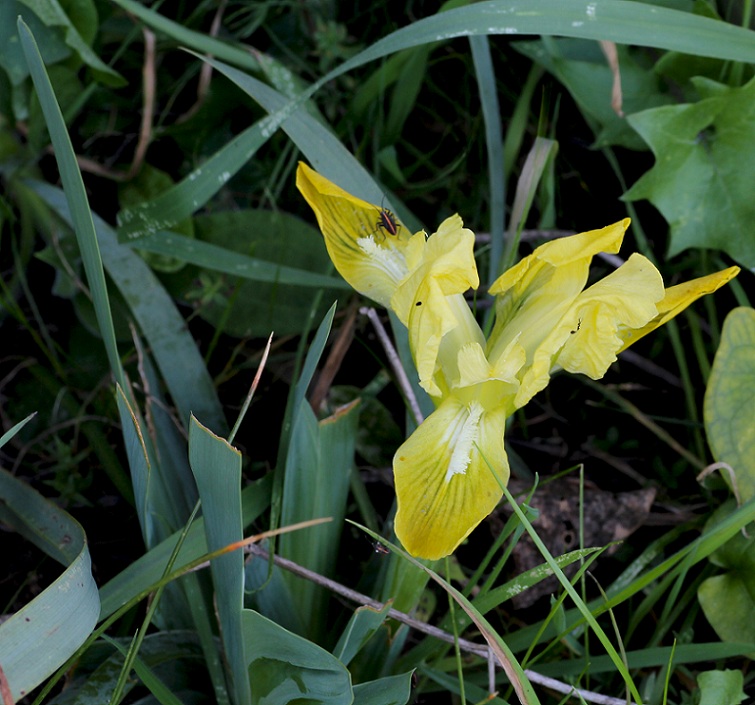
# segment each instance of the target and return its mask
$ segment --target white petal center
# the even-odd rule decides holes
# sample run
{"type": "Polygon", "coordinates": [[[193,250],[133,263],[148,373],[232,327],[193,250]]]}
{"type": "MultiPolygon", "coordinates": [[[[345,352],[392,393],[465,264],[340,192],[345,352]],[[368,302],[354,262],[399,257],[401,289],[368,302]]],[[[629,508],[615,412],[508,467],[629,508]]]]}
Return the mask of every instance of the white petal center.
{"type": "Polygon", "coordinates": [[[449,442],[453,449],[444,481],[448,483],[455,474],[465,474],[470,463],[475,441],[478,439],[480,419],[485,409],[479,402],[473,401],[466,407],[467,414],[461,426],[457,425],[449,442]]]}

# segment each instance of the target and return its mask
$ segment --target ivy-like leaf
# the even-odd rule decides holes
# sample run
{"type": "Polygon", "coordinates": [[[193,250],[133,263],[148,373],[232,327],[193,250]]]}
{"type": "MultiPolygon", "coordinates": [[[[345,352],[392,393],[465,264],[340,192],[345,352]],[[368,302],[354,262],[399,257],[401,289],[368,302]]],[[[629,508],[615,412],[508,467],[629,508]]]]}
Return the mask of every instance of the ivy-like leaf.
{"type": "Polygon", "coordinates": [[[741,264],[749,268],[755,267],[755,235],[750,227],[755,217],[755,201],[752,197],[752,185],[755,181],[755,78],[740,88],[733,88],[699,77],[692,80],[702,98],[698,103],[656,108],[629,116],[627,120],[649,145],[656,158],[655,166],[639,179],[623,197],[628,200],[648,199],[659,209],[671,226],[669,257],[691,247],[717,248],[726,252],[741,264]]]}

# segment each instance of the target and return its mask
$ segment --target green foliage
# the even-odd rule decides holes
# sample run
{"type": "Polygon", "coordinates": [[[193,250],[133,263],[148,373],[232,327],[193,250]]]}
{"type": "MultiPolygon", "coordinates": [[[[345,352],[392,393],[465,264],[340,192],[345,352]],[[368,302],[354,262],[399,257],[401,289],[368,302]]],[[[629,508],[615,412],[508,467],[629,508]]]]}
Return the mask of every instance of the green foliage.
{"type": "Polygon", "coordinates": [[[58,578],[30,603],[0,624],[0,659],[11,699],[18,699],[36,687],[77,651],[96,625],[100,610],[100,600],[91,570],[91,559],[83,529],[73,518],[7,472],[0,469],[0,521],[14,529],[63,566],[65,570],[58,578]]]}
{"type": "Polygon", "coordinates": [[[708,671],[699,674],[697,679],[700,690],[699,705],[737,705],[745,700],[747,696],[743,691],[743,677],[741,672],[732,670],[708,671]]]}
{"type": "Polygon", "coordinates": [[[595,133],[595,147],[620,146],[632,149],[645,149],[645,143],[623,117],[643,110],[669,104],[672,98],[661,90],[661,83],[658,76],[642,63],[644,58],[623,45],[616,46],[621,79],[621,99],[620,112],[610,103],[614,78],[605,56],[598,44],[584,40],[547,38],[536,42],[518,42],[514,44],[517,49],[554,75],[567,88],[595,133]]]}
{"type": "Polygon", "coordinates": [[[583,462],[590,479],[619,493],[637,482],[658,490],[657,512],[673,508],[674,527],[641,529],[610,556],[585,530],[592,510],[580,484],[581,525],[562,524],[576,543],[568,553],[550,556],[531,508],[478,529],[446,566],[409,562],[399,549],[387,555],[371,537],[392,537],[391,457],[413,425],[400,401],[410,388],[426,416],[433,404],[417,385],[404,330],[394,325],[394,338],[410,384],[404,390],[364,318],[343,313],[351,291],[332,271],[320,237],[293,186],[293,170],[301,158],[357,195],[396,212],[411,230],[432,226],[456,210],[482,238],[478,253],[491,279],[536,238],[528,228],[594,228],[630,213],[640,247],[656,257],[668,283],[720,269],[716,250],[752,268],[753,94],[751,3],[528,0],[519,4],[449,2],[435,15],[419,5],[230,3],[147,4],[128,0],[6,0],[0,3],[0,409],[7,432],[0,434],[0,520],[41,552],[9,551],[0,660],[14,699],[43,683],[39,703],[166,702],[403,704],[415,699],[474,701],[548,703],[561,701],[551,688],[587,688],[621,701],[738,703],[752,694],[753,616],[753,323],[751,271],[741,273],[733,297],[724,290],[687,317],[671,340],[661,334],[639,350],[640,367],[623,358],[606,391],[562,380],[506,430],[512,464],[524,477],[547,476],[583,462]],[[710,458],[689,439],[703,437],[678,390],[677,369],[694,410],[720,336],[705,395],[705,428],[713,459],[730,466],[744,504],[737,507],[691,481],[710,458]],[[616,41],[623,116],[609,102],[615,75],[596,40],[616,41]],[[664,232],[633,201],[647,198],[670,222],[669,262],[661,258],[664,232]],[[519,594],[542,587],[552,574],[561,581],[534,608],[513,607],[519,594]],[[271,329],[275,341],[248,411],[244,399],[271,329]],[[627,191],[624,205],[608,184],[629,182],[648,166],[647,146],[657,163],[627,191]],[[536,567],[517,568],[527,531],[535,534],[536,567]],[[227,549],[247,537],[276,557],[227,549]],[[487,646],[507,664],[488,684],[487,646]],[[290,524],[325,517],[332,521],[281,534],[290,524]],[[311,571],[299,578],[282,558],[311,571]],[[61,564],[47,575],[45,555],[61,564]],[[509,43],[511,35],[541,37],[509,43]],[[512,236],[521,224],[523,248],[512,236]]]}
{"type": "MultiPolygon", "coordinates": [[[[742,635],[755,634],[755,537],[737,534],[710,555],[710,560],[713,565],[725,569],[724,573],[706,579],[700,586],[698,592],[699,601],[706,617],[722,640],[732,642],[741,641],[742,635]]],[[[711,518],[709,524],[713,524],[731,512],[731,505],[727,504],[721,507],[711,518]]]]}
{"type": "Polygon", "coordinates": [[[755,78],[742,87],[732,87],[703,78],[695,78],[691,81],[702,98],[696,103],[655,108],[630,116],[628,121],[651,147],[656,158],[656,165],[628,191],[625,197],[630,200],[647,198],[660,210],[671,226],[669,257],[691,247],[719,248],[746,267],[755,267],[755,240],[749,227],[754,214],[749,185],[755,177],[755,78]]]}
{"type": "Polygon", "coordinates": [[[747,501],[755,497],[755,426],[753,422],[753,411],[755,404],[755,311],[751,308],[741,307],[730,311],[724,323],[721,340],[714,362],[705,397],[705,416],[706,432],[712,453],[717,462],[726,463],[731,469],[732,477],[726,471],[722,473],[724,478],[731,483],[735,481],[740,501],[747,501]]]}

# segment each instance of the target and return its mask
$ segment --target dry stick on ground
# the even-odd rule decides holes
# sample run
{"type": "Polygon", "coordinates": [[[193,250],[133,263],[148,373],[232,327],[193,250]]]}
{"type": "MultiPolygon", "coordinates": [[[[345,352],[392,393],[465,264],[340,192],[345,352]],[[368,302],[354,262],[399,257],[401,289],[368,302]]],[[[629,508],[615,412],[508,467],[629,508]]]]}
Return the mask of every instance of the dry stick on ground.
{"type": "MultiPolygon", "coordinates": [[[[276,565],[298,576],[311,581],[353,602],[381,611],[387,606],[382,603],[280,556],[274,555],[273,560],[276,565]]],[[[627,705],[625,700],[581,689],[537,673],[525,668],[525,673],[531,681],[551,690],[568,695],[582,697],[585,701],[601,705],[627,705]]],[[[407,614],[391,608],[386,615],[390,618],[397,620],[416,630],[450,644],[454,644],[456,640],[453,634],[416,619],[407,614]]],[[[458,643],[461,650],[478,656],[484,659],[489,659],[490,650],[488,646],[459,638],[458,643]]],[[[244,547],[245,551],[268,561],[269,553],[257,544],[251,544],[244,547]]]]}

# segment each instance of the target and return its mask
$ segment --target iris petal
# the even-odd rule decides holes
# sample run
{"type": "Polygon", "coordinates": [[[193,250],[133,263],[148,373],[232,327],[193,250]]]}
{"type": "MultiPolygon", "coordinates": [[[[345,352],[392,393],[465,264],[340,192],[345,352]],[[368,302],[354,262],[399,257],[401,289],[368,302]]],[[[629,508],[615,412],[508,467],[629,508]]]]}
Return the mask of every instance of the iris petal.
{"type": "Polygon", "coordinates": [[[397,287],[409,272],[404,252],[409,235],[405,227],[401,226],[396,236],[388,234],[378,225],[382,212],[374,205],[353,196],[301,162],[297,171],[297,187],[314,211],[329,254],[337,270],[354,289],[383,305],[388,306],[397,287]]]}
{"type": "Polygon", "coordinates": [[[658,314],[657,305],[664,297],[664,289],[661,275],[652,263],[642,255],[634,254],[621,267],[583,292],[576,300],[573,309],[577,319],[574,326],[565,337],[565,344],[555,360],[555,366],[574,373],[581,372],[594,379],[600,379],[614,361],[623,344],[620,330],[641,328],[658,314]]]}
{"type": "Polygon", "coordinates": [[[486,460],[490,463],[504,484],[508,481],[509,470],[503,442],[505,415],[501,407],[487,411],[476,401],[466,404],[451,395],[424,421],[394,455],[394,470],[398,508],[395,521],[395,532],[408,552],[416,556],[433,559],[449,555],[494,508],[502,496],[502,491],[486,460]]]}
{"type": "Polygon", "coordinates": [[[734,266],[721,271],[686,282],[666,289],[664,298],[657,305],[658,315],[645,325],[637,329],[627,329],[620,332],[623,342],[621,350],[625,349],[638,340],[673,318],[700,297],[714,292],[735,277],[740,271],[739,267],[734,266]]]}

